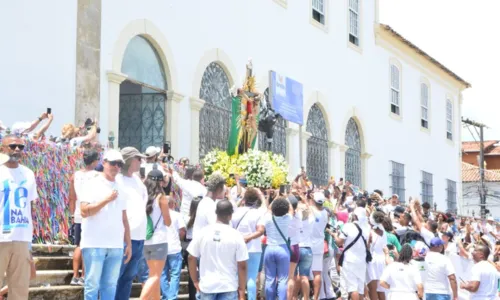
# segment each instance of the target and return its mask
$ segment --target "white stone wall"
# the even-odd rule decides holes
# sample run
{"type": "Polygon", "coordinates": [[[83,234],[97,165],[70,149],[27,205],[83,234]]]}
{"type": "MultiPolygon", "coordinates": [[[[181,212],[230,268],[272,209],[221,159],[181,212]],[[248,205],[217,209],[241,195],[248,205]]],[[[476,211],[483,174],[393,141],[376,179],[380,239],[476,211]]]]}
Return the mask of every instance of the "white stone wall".
{"type": "MultiPolygon", "coordinates": [[[[363,1],[361,16],[361,47],[354,49],[348,43],[348,0],[328,1],[326,26],[316,26],[310,17],[310,1],[258,0],[250,1],[211,0],[184,1],[162,0],[140,1],[102,0],[100,120],[104,139],[109,131],[118,129],[116,90],[119,82],[125,78],[120,73],[121,58],[128,41],[136,34],[143,34],[155,45],[166,66],[169,89],[175,101],[169,104],[170,110],[178,112],[171,118],[180,122],[166,129],[177,155],[195,156],[197,127],[195,109],[202,102],[198,101],[201,78],[205,67],[216,59],[224,66],[232,83],[241,85],[248,57],[252,57],[256,74],[262,91],[267,87],[268,71],[273,69],[304,84],[304,121],[310,107],[317,101],[326,113],[330,142],[330,171],[338,178],[343,176],[345,128],[350,117],[356,117],[361,132],[364,156],[364,184],[370,190],[379,188],[390,195],[390,160],[405,164],[406,195],[421,196],[421,170],[433,173],[434,197],[439,209],[446,209],[446,179],[455,180],[460,196],[460,111],[459,106],[460,90],[446,76],[397,48],[389,45],[382,46],[375,41],[376,1],[363,1]],[[402,118],[390,117],[390,61],[395,59],[402,65],[402,118]],[[420,130],[420,80],[428,80],[430,84],[430,131],[420,130]],[[446,95],[454,102],[454,143],[446,140],[446,95]]],[[[74,69],[75,21],[64,28],[45,24],[58,22],[56,18],[36,17],[40,26],[35,29],[19,25],[19,30],[26,38],[18,42],[14,48],[0,48],[2,62],[9,61],[8,72],[2,72],[2,77],[9,87],[0,89],[0,99],[17,99],[20,103],[18,109],[35,102],[23,115],[29,115],[41,101],[60,105],[70,112],[66,117],[70,120],[74,111],[74,69]],[[7,58],[17,51],[32,59],[23,71],[7,58]],[[41,86],[53,93],[41,93],[36,101],[18,95],[19,91],[29,91],[36,95],[41,86]],[[26,76],[32,68],[50,70],[43,76],[26,76]],[[44,36],[47,40],[42,43],[41,27],[53,33],[44,36]],[[36,50],[30,41],[37,41],[36,50]]],[[[16,5],[9,14],[0,8],[3,28],[15,20],[15,15],[22,11],[30,17],[46,11],[65,19],[76,15],[75,5],[65,4],[57,8],[57,14],[52,8],[24,9],[16,5]]],[[[294,173],[300,169],[298,127],[291,124],[288,157],[294,173]]],[[[9,108],[7,123],[14,120],[13,114],[20,115],[17,110],[9,108]]],[[[57,127],[64,123],[58,119],[57,127]]],[[[9,40],[16,38],[12,32],[9,40]]]]}

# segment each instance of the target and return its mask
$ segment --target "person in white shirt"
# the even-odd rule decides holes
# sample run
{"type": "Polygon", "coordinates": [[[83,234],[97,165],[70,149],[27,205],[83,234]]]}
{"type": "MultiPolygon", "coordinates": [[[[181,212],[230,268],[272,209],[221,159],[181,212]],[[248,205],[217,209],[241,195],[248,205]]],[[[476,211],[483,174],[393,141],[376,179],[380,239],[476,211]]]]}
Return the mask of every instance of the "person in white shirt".
{"type": "Polygon", "coordinates": [[[168,254],[161,278],[161,291],[163,300],[170,300],[177,299],[179,288],[181,271],[183,262],[181,241],[184,241],[186,234],[186,226],[183,218],[181,214],[175,210],[176,203],[174,198],[170,198],[169,205],[171,219],[172,223],[168,228],[168,254]]]}
{"type": "MultiPolygon", "coordinates": [[[[204,173],[202,168],[196,168],[192,173],[192,179],[187,179],[181,178],[179,174],[171,169],[173,176],[174,182],[178,185],[182,192],[182,200],[180,208],[180,212],[183,218],[185,223],[187,223],[189,218],[189,213],[192,200],[197,197],[202,197],[206,196],[207,192],[207,188],[201,183],[204,178],[204,173]]],[[[192,166],[188,166],[188,169],[195,168],[192,166]]],[[[190,169],[185,172],[189,173],[190,169]]]]}
{"type": "Polygon", "coordinates": [[[234,178],[237,184],[230,189],[229,198],[230,202],[232,203],[234,207],[238,207],[240,202],[244,196],[247,186],[247,181],[245,177],[245,176],[240,177],[239,175],[235,174],[234,173],[234,178]]]}
{"type": "Polygon", "coordinates": [[[80,278],[79,270],[82,263],[82,258],[80,246],[81,236],[81,226],[82,218],[80,210],[80,202],[83,192],[82,188],[87,181],[99,175],[99,173],[94,170],[99,160],[99,153],[93,149],[86,149],[83,154],[84,168],[76,172],[73,175],[70,180],[69,201],[70,212],[73,216],[73,224],[72,228],[74,241],[73,242],[76,247],[74,250],[73,259],[73,277],[70,284],[73,285],[84,285],[85,269],[82,265],[82,273],[80,278]]]}
{"type": "Polygon", "coordinates": [[[8,161],[5,162],[5,156],[0,157],[0,159],[6,163],[0,166],[0,198],[3,205],[1,206],[0,229],[0,283],[2,283],[5,274],[9,283],[9,299],[28,299],[30,276],[30,264],[31,258],[30,249],[33,233],[33,227],[31,206],[33,202],[38,200],[37,188],[34,173],[29,169],[19,163],[23,151],[25,146],[23,139],[13,135],[6,135],[2,141],[2,152],[8,156],[8,161]]]}
{"type": "Polygon", "coordinates": [[[216,172],[212,173],[206,182],[207,190],[207,194],[201,201],[198,206],[195,221],[194,221],[192,234],[194,239],[205,226],[215,224],[217,218],[215,213],[216,205],[216,201],[224,199],[225,191],[226,193],[225,186],[226,180],[220,173],[216,172]]]}
{"type": "Polygon", "coordinates": [[[101,299],[114,299],[124,253],[124,241],[125,243],[125,264],[129,261],[132,254],[130,232],[126,210],[127,204],[123,184],[117,181],[116,177],[124,163],[123,157],[119,151],[110,148],[104,155],[103,173],[87,182],[83,187],[84,194],[81,200],[82,230],[81,246],[86,273],[84,294],[86,300],[97,300],[100,293],[101,299]]]}
{"type": "Polygon", "coordinates": [[[165,183],[163,173],[154,165],[152,171],[148,173],[145,183],[148,195],[146,207],[146,213],[148,217],[148,221],[146,237],[144,244],[144,254],[149,270],[148,278],[143,287],[141,293],[141,299],[159,299],[161,294],[160,281],[161,276],[168,254],[168,227],[172,223],[170,215],[169,204],[169,198],[164,191],[165,183]]]}
{"type": "Polygon", "coordinates": [[[423,288],[422,281],[419,270],[410,264],[413,250],[409,244],[405,244],[400,251],[398,261],[390,264],[385,268],[380,278],[380,285],[384,288],[389,290],[388,296],[388,300],[396,299],[415,300],[423,298],[423,288]]]}
{"type": "Polygon", "coordinates": [[[325,233],[326,225],[328,222],[328,212],[323,207],[326,198],[323,192],[314,192],[312,201],[310,203],[311,212],[315,220],[312,230],[311,241],[311,247],[313,255],[311,270],[313,274],[313,284],[314,298],[315,300],[319,299],[319,295],[322,282],[323,261],[325,233]]]}
{"type": "Polygon", "coordinates": [[[499,299],[496,297],[498,290],[498,281],[500,276],[494,265],[487,260],[490,255],[490,250],[487,246],[481,245],[477,245],[472,254],[475,264],[472,268],[472,274],[470,282],[463,282],[460,284],[460,288],[471,292],[470,299],[473,300],[490,300],[499,299]]]}
{"type": "Polygon", "coordinates": [[[383,209],[386,214],[389,215],[392,213],[399,204],[399,197],[397,194],[393,194],[391,198],[390,203],[384,206],[383,209]]]}
{"type": "Polygon", "coordinates": [[[234,229],[230,224],[233,211],[233,206],[227,199],[217,202],[216,209],[217,222],[206,227],[198,234],[194,238],[187,249],[189,253],[189,272],[194,284],[202,299],[225,299],[229,300],[236,299],[244,300],[246,298],[245,293],[245,288],[247,280],[247,269],[248,251],[241,233],[234,229]],[[198,258],[200,259],[199,272],[196,266],[198,258]]]}
{"type": "Polygon", "coordinates": [[[131,260],[127,263],[123,262],[121,267],[115,299],[118,300],[125,299],[130,296],[132,287],[132,280],[136,277],[140,260],[143,256],[144,242],[146,235],[147,218],[146,213],[146,206],[148,199],[148,194],[145,186],[137,174],[140,168],[141,162],[145,156],[139,152],[135,147],[126,147],[120,150],[125,162],[120,174],[116,178],[119,183],[123,185],[124,189],[124,196],[126,200],[128,221],[130,228],[132,251],[131,260]]]}
{"type": "Polygon", "coordinates": [[[302,216],[300,210],[297,212],[298,200],[293,194],[287,196],[289,202],[293,209],[292,219],[291,220],[288,229],[288,233],[290,241],[291,256],[290,257],[290,265],[288,279],[288,289],[287,294],[291,297],[295,290],[295,280],[296,282],[295,274],[300,257],[300,249],[299,245],[301,236],[300,232],[302,229],[302,216]]]}
{"type": "Polygon", "coordinates": [[[386,258],[385,249],[388,243],[385,230],[382,224],[384,220],[385,215],[383,212],[375,211],[370,217],[370,223],[372,227],[368,241],[368,247],[372,255],[372,261],[367,264],[367,284],[369,289],[370,299],[384,299],[385,292],[379,288],[379,280],[383,272],[386,265],[386,258]]]}
{"type": "Polygon", "coordinates": [[[343,245],[344,250],[339,261],[339,265],[341,268],[341,285],[343,285],[352,300],[357,300],[364,299],[365,285],[366,281],[367,253],[366,241],[368,240],[370,229],[367,223],[366,209],[359,207],[354,210],[352,217],[355,222],[345,224],[340,232],[334,233],[335,242],[340,247],[343,245]]]}
{"type": "Polygon", "coordinates": [[[261,219],[267,210],[266,200],[258,189],[252,188],[248,188],[245,193],[243,198],[245,206],[243,207],[238,207],[233,214],[232,221],[232,226],[241,233],[246,243],[249,256],[248,264],[247,285],[248,300],[256,300],[257,288],[256,283],[262,251],[261,243],[259,238],[264,234],[264,226],[261,222],[261,219]]]}
{"type": "Polygon", "coordinates": [[[424,282],[425,296],[427,300],[440,299],[451,299],[456,300],[458,297],[457,283],[454,268],[450,259],[441,253],[444,251],[444,242],[435,236],[430,242],[430,252],[426,255],[425,260],[426,277],[424,282]]]}
{"type": "Polygon", "coordinates": [[[295,293],[294,297],[296,297],[300,287],[304,300],[309,300],[310,290],[309,277],[311,273],[311,268],[313,259],[313,255],[311,247],[311,239],[313,227],[315,220],[314,216],[308,203],[304,199],[298,205],[299,212],[302,217],[302,226],[299,232],[299,251],[298,274],[298,278],[296,285],[295,293]]]}

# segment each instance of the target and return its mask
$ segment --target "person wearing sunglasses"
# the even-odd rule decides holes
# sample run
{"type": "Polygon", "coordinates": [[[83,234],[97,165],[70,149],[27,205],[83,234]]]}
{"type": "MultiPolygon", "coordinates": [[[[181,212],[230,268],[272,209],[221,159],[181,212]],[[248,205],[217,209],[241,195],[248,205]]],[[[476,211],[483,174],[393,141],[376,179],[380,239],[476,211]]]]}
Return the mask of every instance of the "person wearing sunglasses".
{"type": "Polygon", "coordinates": [[[103,172],[98,176],[86,182],[83,187],[84,193],[81,200],[82,230],[80,246],[82,250],[85,272],[84,294],[86,300],[97,300],[100,293],[100,299],[107,300],[114,300],[123,257],[125,256],[125,264],[129,262],[132,256],[132,251],[130,229],[127,216],[127,206],[126,189],[123,183],[116,178],[124,164],[123,156],[118,150],[110,149],[103,155],[103,172]]]}
{"type": "Polygon", "coordinates": [[[33,171],[19,163],[24,149],[24,139],[14,135],[8,135],[3,138],[2,142],[1,151],[8,156],[8,160],[4,164],[0,166],[0,198],[3,202],[0,219],[0,282],[2,282],[6,273],[9,284],[9,298],[16,299],[28,299],[31,264],[31,259],[30,248],[32,239],[33,229],[31,210],[31,203],[38,200],[38,196],[35,178],[33,171]]]}

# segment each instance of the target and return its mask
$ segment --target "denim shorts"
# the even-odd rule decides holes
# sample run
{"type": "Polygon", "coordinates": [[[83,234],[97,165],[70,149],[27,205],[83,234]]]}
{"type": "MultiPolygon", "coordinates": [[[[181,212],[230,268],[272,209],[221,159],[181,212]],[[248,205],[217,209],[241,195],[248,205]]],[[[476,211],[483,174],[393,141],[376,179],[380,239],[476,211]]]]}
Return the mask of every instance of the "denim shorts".
{"type": "Polygon", "coordinates": [[[148,245],[144,245],[144,256],[147,261],[150,260],[158,260],[165,261],[167,257],[168,253],[168,243],[162,243],[160,244],[148,245]]]}
{"type": "Polygon", "coordinates": [[[300,276],[308,276],[310,275],[313,258],[313,256],[311,248],[307,247],[300,247],[299,252],[299,261],[297,266],[299,273],[300,276]]]}

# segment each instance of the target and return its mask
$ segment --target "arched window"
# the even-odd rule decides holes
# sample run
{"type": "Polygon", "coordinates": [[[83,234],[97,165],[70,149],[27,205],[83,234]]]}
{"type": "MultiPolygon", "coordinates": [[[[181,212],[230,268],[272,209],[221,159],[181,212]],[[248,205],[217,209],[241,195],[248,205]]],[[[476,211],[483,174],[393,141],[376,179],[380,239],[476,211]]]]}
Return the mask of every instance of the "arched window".
{"type": "MultiPolygon", "coordinates": [[[[264,151],[271,151],[274,153],[281,154],[286,158],[286,126],[287,126],[286,122],[282,117],[278,117],[274,126],[274,131],[273,140],[271,144],[271,150],[267,142],[266,134],[259,131],[258,140],[258,144],[259,150],[264,151]]],[[[261,105],[264,106],[271,106],[269,99],[269,88],[266,88],[263,95],[264,99],[261,105]]]]}
{"type": "Polygon", "coordinates": [[[314,104],[309,111],[305,130],[313,135],[307,140],[307,175],[312,182],[316,185],[326,185],[328,181],[328,135],[326,123],[322,112],[318,105],[314,104]]]}
{"type": "Polygon", "coordinates": [[[207,153],[216,148],[223,150],[227,150],[230,130],[231,114],[231,106],[230,83],[227,75],[222,67],[218,63],[212,62],[208,66],[203,74],[200,91],[200,99],[205,100],[205,104],[200,112],[199,148],[200,158],[203,158],[207,153]]]}
{"type": "Polygon", "coordinates": [[[361,186],[362,182],[361,175],[361,141],[357,123],[353,118],[350,118],[348,122],[345,134],[345,145],[349,147],[345,155],[345,180],[349,181],[353,184],[357,186],[361,186]]]}
{"type": "Polygon", "coordinates": [[[150,146],[159,146],[163,144],[165,140],[165,127],[166,121],[165,106],[167,83],[163,65],[157,52],[153,46],[148,40],[141,36],[136,36],[130,40],[125,51],[121,69],[122,73],[128,75],[128,79],[123,82],[120,86],[119,125],[119,148],[131,146],[143,151],[150,146]]]}

